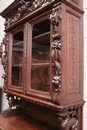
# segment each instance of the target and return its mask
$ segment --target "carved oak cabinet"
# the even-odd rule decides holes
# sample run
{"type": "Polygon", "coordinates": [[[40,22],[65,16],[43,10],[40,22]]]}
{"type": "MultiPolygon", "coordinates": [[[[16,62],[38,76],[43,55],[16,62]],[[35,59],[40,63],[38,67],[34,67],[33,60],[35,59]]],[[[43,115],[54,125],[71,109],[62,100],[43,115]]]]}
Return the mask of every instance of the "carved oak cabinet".
{"type": "Polygon", "coordinates": [[[2,43],[4,45],[5,49],[2,55],[2,62],[4,69],[4,73],[2,77],[4,78],[4,83],[3,90],[6,94],[9,106],[3,113],[0,118],[1,129],[11,130],[15,130],[17,125],[17,129],[37,130],[82,130],[82,108],[84,103],[83,98],[83,4],[82,0],[16,0],[0,14],[5,18],[5,36],[2,43]],[[20,125],[23,123],[23,126],[20,125]]]}

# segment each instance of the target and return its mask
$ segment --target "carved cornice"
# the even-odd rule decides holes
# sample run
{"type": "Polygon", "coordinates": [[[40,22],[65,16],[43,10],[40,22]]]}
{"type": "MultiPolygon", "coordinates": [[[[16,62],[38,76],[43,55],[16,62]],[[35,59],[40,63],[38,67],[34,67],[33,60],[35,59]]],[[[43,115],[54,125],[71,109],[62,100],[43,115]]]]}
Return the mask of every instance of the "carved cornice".
{"type": "Polygon", "coordinates": [[[25,16],[29,14],[35,10],[41,7],[43,7],[47,5],[47,4],[51,4],[49,3],[55,0],[38,0],[30,1],[32,0],[28,1],[30,0],[25,1],[27,0],[22,0],[19,2],[20,6],[19,8],[18,6],[17,13],[13,14],[11,17],[7,18],[6,17],[5,26],[6,28],[12,25],[17,21],[25,16]]]}
{"type": "Polygon", "coordinates": [[[52,69],[52,75],[53,73],[52,82],[52,93],[53,91],[52,96],[52,100],[55,102],[59,103],[59,94],[61,90],[61,18],[62,20],[61,12],[62,8],[60,3],[57,7],[52,9],[52,14],[50,15],[50,19],[51,21],[53,34],[52,35],[53,42],[51,44],[51,52],[52,66],[53,64],[52,69]]]}

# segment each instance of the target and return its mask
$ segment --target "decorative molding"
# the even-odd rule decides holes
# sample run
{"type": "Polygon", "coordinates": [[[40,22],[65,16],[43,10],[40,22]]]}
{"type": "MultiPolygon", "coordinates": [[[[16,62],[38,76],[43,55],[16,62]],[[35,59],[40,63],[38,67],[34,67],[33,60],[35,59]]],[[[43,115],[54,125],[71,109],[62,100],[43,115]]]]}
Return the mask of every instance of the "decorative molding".
{"type": "Polygon", "coordinates": [[[72,0],[74,3],[79,4],[79,0],[72,0]]]}
{"type": "Polygon", "coordinates": [[[7,60],[8,46],[9,39],[9,35],[8,32],[5,36],[5,38],[3,38],[2,45],[4,45],[4,51],[2,55],[2,63],[4,70],[4,75],[3,73],[2,78],[4,78],[4,84],[3,88],[6,89],[7,77],[7,60]]]}
{"type": "Polygon", "coordinates": [[[60,3],[57,7],[52,9],[52,15],[51,13],[50,18],[52,26],[53,33],[52,36],[53,42],[51,44],[51,57],[53,66],[52,67],[52,71],[53,75],[52,80],[52,93],[53,91],[52,95],[52,99],[54,102],[58,102],[59,104],[59,94],[61,90],[61,18],[62,20],[61,12],[62,8],[60,3]]]}
{"type": "Polygon", "coordinates": [[[8,18],[6,18],[5,25],[6,28],[14,24],[14,23],[28,14],[29,14],[35,10],[41,7],[43,7],[47,5],[47,4],[51,4],[49,3],[55,0],[38,0],[30,1],[26,0],[22,0],[18,3],[21,5],[17,10],[17,13],[12,16],[8,18]]]}
{"type": "Polygon", "coordinates": [[[69,109],[65,109],[61,111],[62,112],[57,114],[58,116],[58,118],[61,122],[61,129],[64,130],[78,130],[78,117],[77,110],[78,112],[78,107],[76,108],[71,107],[73,108],[69,109]]]}

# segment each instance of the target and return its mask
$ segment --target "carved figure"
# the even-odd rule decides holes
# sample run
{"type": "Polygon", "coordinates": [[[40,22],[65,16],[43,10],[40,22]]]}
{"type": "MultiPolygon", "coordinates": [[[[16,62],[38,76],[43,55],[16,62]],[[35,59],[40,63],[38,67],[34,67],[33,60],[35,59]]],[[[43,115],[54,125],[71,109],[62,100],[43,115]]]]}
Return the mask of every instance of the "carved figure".
{"type": "Polygon", "coordinates": [[[8,111],[12,109],[12,107],[16,107],[16,109],[21,107],[21,100],[16,99],[18,98],[14,99],[14,96],[11,96],[7,95],[7,97],[9,108],[6,109],[6,111],[8,111]]]}
{"type": "Polygon", "coordinates": [[[74,111],[70,111],[60,114],[62,118],[61,129],[64,130],[78,130],[78,120],[77,115],[75,111],[74,109],[74,111]]]}

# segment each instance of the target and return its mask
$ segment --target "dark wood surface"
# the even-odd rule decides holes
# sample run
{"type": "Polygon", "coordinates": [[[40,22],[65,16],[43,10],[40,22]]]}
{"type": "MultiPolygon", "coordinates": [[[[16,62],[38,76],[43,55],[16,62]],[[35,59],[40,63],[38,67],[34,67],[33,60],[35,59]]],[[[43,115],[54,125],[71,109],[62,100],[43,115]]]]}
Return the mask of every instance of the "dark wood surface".
{"type": "Polygon", "coordinates": [[[4,70],[3,79],[4,77],[4,84],[3,89],[7,94],[7,98],[9,107],[5,112],[8,116],[6,117],[0,116],[0,122],[6,130],[42,130],[56,130],[56,128],[63,130],[76,130],[74,129],[82,130],[82,108],[84,103],[83,98],[83,12],[82,8],[83,2],[82,0],[36,0],[31,1],[25,0],[15,0],[10,6],[0,14],[6,19],[5,24],[5,30],[6,34],[4,38],[2,43],[5,47],[5,51],[3,53],[2,62],[4,70]],[[27,114],[37,118],[37,120],[28,116],[24,114],[16,115],[13,110],[13,116],[8,114],[12,110],[13,106],[15,109],[20,108],[27,114]],[[42,121],[47,123],[50,125],[40,122],[42,121]]]}
{"type": "Polygon", "coordinates": [[[59,130],[51,126],[46,124],[46,123],[41,122],[41,121],[36,119],[32,117],[22,113],[23,114],[16,114],[18,115],[14,114],[7,116],[0,115],[0,128],[1,126],[5,128],[3,129],[10,130],[59,130]]]}

